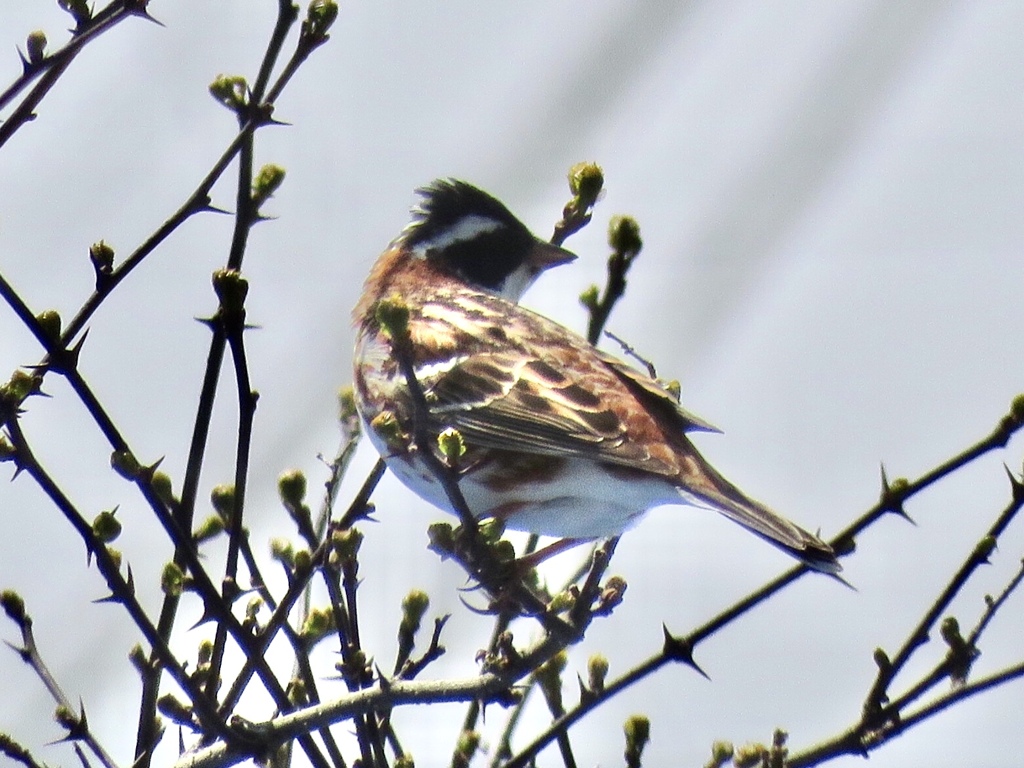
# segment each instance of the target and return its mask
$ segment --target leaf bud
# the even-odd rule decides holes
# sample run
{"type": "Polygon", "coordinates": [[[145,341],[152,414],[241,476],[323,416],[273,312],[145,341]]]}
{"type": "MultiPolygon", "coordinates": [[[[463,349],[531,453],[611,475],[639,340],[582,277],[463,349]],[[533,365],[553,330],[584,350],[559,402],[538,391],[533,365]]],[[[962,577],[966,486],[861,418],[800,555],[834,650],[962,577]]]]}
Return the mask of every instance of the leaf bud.
{"type": "Polygon", "coordinates": [[[429,607],[429,595],[422,590],[412,589],[402,601],[402,618],[399,632],[414,634],[419,630],[422,619],[429,607]]]}
{"type": "Polygon", "coordinates": [[[21,627],[28,619],[26,611],[26,607],[23,599],[16,591],[9,589],[5,589],[0,594],[0,604],[7,616],[21,627]]]}
{"type": "Polygon", "coordinates": [[[209,515],[193,532],[193,539],[197,545],[213,538],[224,531],[224,522],[218,515],[209,515]]]}
{"type": "Polygon", "coordinates": [[[184,573],[177,564],[172,561],[165,564],[161,574],[161,588],[165,595],[176,597],[181,595],[184,590],[186,577],[184,573]]]}
{"type": "Polygon", "coordinates": [[[193,723],[192,716],[192,709],[174,696],[168,693],[161,696],[157,702],[157,708],[164,715],[177,724],[192,727],[193,723]]]}
{"type": "Polygon", "coordinates": [[[252,200],[257,210],[280,188],[284,180],[286,173],[285,169],[275,164],[265,164],[258,172],[252,184],[252,200]]]}
{"type": "Polygon", "coordinates": [[[221,311],[230,316],[237,316],[244,312],[244,304],[248,291],[248,282],[237,269],[220,268],[214,271],[212,278],[213,287],[220,303],[221,311]]]}
{"type": "Polygon", "coordinates": [[[355,397],[354,387],[350,385],[341,388],[338,393],[339,413],[341,422],[346,422],[355,418],[358,416],[355,397]]]}
{"type": "Polygon", "coordinates": [[[643,715],[636,714],[629,717],[624,724],[624,730],[626,745],[624,756],[628,766],[639,766],[643,750],[650,738],[650,719],[643,715]]]}
{"type": "Polygon", "coordinates": [[[237,113],[247,106],[249,97],[249,91],[246,79],[242,76],[232,75],[218,75],[209,86],[209,91],[214,98],[229,109],[237,113]]]}
{"type": "Polygon", "coordinates": [[[90,260],[97,275],[110,275],[113,269],[113,264],[115,253],[114,249],[102,240],[90,246],[89,253],[90,260]]]}
{"type": "Polygon", "coordinates": [[[59,342],[61,333],[62,321],[59,313],[55,310],[44,310],[35,317],[38,322],[47,339],[53,343],[59,342]]]}
{"type": "Polygon", "coordinates": [[[74,20],[76,25],[76,33],[82,30],[92,18],[92,11],[87,0],[57,0],[58,6],[70,14],[74,20]]]}
{"type": "Polygon", "coordinates": [[[361,531],[355,528],[347,528],[349,529],[335,530],[331,533],[331,544],[334,554],[343,562],[350,562],[356,559],[364,537],[361,531]]]}
{"type": "Polygon", "coordinates": [[[336,0],[311,0],[307,11],[307,15],[301,26],[301,37],[313,45],[320,45],[328,39],[328,31],[336,20],[339,10],[336,0]]]}
{"type": "Polygon", "coordinates": [[[438,435],[437,440],[440,451],[446,463],[450,466],[455,466],[460,458],[466,453],[466,446],[461,433],[457,429],[451,428],[447,428],[438,435]]]}
{"type": "Polygon", "coordinates": [[[303,472],[297,469],[291,469],[284,472],[278,477],[278,490],[280,498],[286,506],[297,508],[302,506],[307,490],[307,479],[303,472]]]}
{"type": "Polygon", "coordinates": [[[134,481],[140,477],[143,467],[129,450],[116,450],[111,454],[110,463],[112,468],[125,479],[134,481]]]}
{"type": "Polygon", "coordinates": [[[587,665],[588,673],[588,687],[592,692],[599,693],[604,690],[605,681],[609,668],[609,663],[608,658],[600,654],[594,654],[589,657],[587,665]]]}
{"type": "Polygon", "coordinates": [[[396,294],[390,297],[379,300],[376,305],[374,312],[375,318],[380,327],[393,339],[404,339],[408,333],[408,326],[410,314],[410,309],[407,303],[396,294]]]}
{"type": "Polygon", "coordinates": [[[172,483],[170,476],[160,470],[153,473],[150,483],[153,490],[156,495],[166,506],[171,507],[177,503],[175,496],[174,498],[172,483]]]}
{"type": "Polygon", "coordinates": [[[310,648],[329,634],[333,628],[333,616],[330,608],[319,607],[311,609],[304,622],[300,632],[301,637],[307,643],[306,647],[310,648]]]}
{"type": "Polygon", "coordinates": [[[276,537],[270,540],[270,550],[272,558],[281,563],[290,570],[294,568],[294,549],[292,544],[288,539],[281,537],[276,537]]]}
{"type": "Polygon", "coordinates": [[[586,210],[595,204],[602,190],[604,182],[603,169],[594,162],[579,162],[571,167],[568,174],[568,181],[571,194],[580,201],[580,210],[586,210]]]}
{"type": "Polygon", "coordinates": [[[39,29],[30,33],[26,39],[26,50],[28,63],[34,66],[41,64],[45,56],[45,50],[47,43],[47,39],[45,33],[39,29]]]}
{"type": "Polygon", "coordinates": [[[106,544],[115,541],[122,531],[122,524],[116,519],[117,507],[110,510],[100,512],[95,518],[91,526],[94,534],[100,541],[106,544]]]}
{"type": "Polygon", "coordinates": [[[234,513],[235,495],[235,488],[233,484],[221,484],[214,487],[211,491],[211,503],[215,512],[218,514],[225,523],[231,519],[234,513]]]}
{"type": "Polygon", "coordinates": [[[579,300],[582,306],[592,313],[598,306],[599,302],[599,289],[596,284],[592,284],[579,295],[579,300]]]}
{"type": "Polygon", "coordinates": [[[643,244],[640,234],[640,226],[634,217],[619,215],[611,218],[608,231],[608,242],[614,252],[629,255],[636,255],[642,248],[643,244]]]}

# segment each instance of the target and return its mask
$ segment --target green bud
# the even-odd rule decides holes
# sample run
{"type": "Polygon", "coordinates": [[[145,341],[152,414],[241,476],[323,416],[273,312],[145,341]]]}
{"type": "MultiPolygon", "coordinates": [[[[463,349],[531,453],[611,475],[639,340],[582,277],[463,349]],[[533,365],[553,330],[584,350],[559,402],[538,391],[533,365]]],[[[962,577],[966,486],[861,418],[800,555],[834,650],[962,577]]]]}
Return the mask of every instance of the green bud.
{"type": "Polygon", "coordinates": [[[147,675],[150,671],[150,665],[149,660],[141,644],[137,643],[130,649],[128,656],[129,660],[132,665],[140,675],[147,675]]]}
{"type": "Polygon", "coordinates": [[[192,713],[192,709],[170,693],[162,695],[158,700],[157,705],[158,710],[165,716],[177,724],[189,727],[193,726],[192,713]]]}
{"type": "Polygon", "coordinates": [[[650,738],[650,720],[645,716],[639,714],[628,717],[623,726],[626,743],[624,756],[628,766],[640,766],[640,760],[643,750],[650,738]]]}
{"type": "Polygon", "coordinates": [[[6,437],[7,436],[0,435],[0,462],[11,461],[15,459],[17,452],[13,445],[6,437]]]}
{"type": "Polygon", "coordinates": [[[579,295],[579,300],[582,306],[589,311],[593,312],[598,307],[599,301],[599,288],[596,284],[592,284],[579,295]]]}
{"type": "Polygon", "coordinates": [[[407,751],[406,753],[395,758],[394,764],[394,768],[415,768],[415,763],[412,756],[407,751]]]}
{"type": "Polygon", "coordinates": [[[386,410],[381,412],[370,421],[370,427],[377,435],[383,439],[388,448],[396,452],[403,452],[408,449],[410,437],[403,429],[394,412],[386,410]]]}
{"type": "Polygon", "coordinates": [[[1018,395],[1011,401],[1010,412],[1011,417],[1017,424],[1024,423],[1024,393],[1018,395]]]}
{"type": "Polygon", "coordinates": [[[386,333],[393,339],[405,338],[408,333],[408,326],[410,311],[408,304],[397,294],[388,298],[382,299],[377,302],[374,312],[376,321],[382,329],[386,333]]]}
{"type": "Polygon", "coordinates": [[[296,551],[294,555],[293,566],[297,572],[307,572],[311,568],[312,560],[311,554],[308,549],[303,548],[296,551]]]}
{"type": "Polygon", "coordinates": [[[505,525],[504,521],[495,517],[487,519],[480,524],[479,531],[481,537],[486,543],[495,544],[500,540],[505,531],[505,525]]]}
{"type": "Polygon", "coordinates": [[[272,558],[283,564],[289,570],[294,567],[294,549],[292,543],[286,538],[276,537],[270,540],[270,550],[272,558]]]}
{"type": "Polygon", "coordinates": [[[620,576],[612,575],[605,583],[599,597],[598,606],[602,612],[609,612],[622,602],[624,594],[628,586],[627,582],[620,576]]]}
{"type": "Polygon", "coordinates": [[[88,0],[57,0],[59,7],[69,13],[74,19],[76,26],[76,32],[82,29],[92,19],[92,12],[89,6],[88,0]]]}
{"type": "Polygon", "coordinates": [[[961,635],[958,621],[954,616],[944,618],[940,625],[940,633],[944,641],[952,647],[959,647],[964,646],[965,642],[961,635]]]}
{"type": "Polygon", "coordinates": [[[210,663],[213,654],[214,644],[210,639],[204,639],[200,644],[197,653],[197,663],[201,665],[210,663]]]}
{"type": "Polygon", "coordinates": [[[125,479],[134,481],[140,477],[143,467],[129,450],[121,450],[115,451],[111,454],[110,463],[112,468],[125,479]]]}
{"type": "Polygon", "coordinates": [[[353,528],[348,529],[334,530],[331,534],[331,543],[332,549],[336,556],[343,562],[350,562],[356,559],[364,537],[360,530],[353,528]]]}
{"type": "Polygon", "coordinates": [[[578,596],[578,589],[574,588],[562,590],[552,597],[546,607],[547,612],[551,614],[557,614],[562,613],[571,609],[575,606],[578,596]]]}
{"type": "Polygon", "coordinates": [[[996,538],[992,536],[985,536],[977,544],[974,551],[973,556],[976,561],[983,562],[988,562],[990,556],[995,549],[997,544],[996,538]]]}
{"type": "Polygon", "coordinates": [[[115,253],[113,248],[102,240],[90,246],[89,253],[90,260],[97,274],[108,275],[112,272],[115,253]]]}
{"type": "Polygon", "coordinates": [[[284,471],[278,478],[278,490],[280,498],[286,506],[296,508],[302,506],[307,490],[307,479],[302,471],[295,469],[284,471]]]}
{"type": "Polygon", "coordinates": [[[181,595],[184,590],[185,584],[185,575],[179,566],[172,561],[165,564],[161,576],[161,589],[167,595],[176,597],[181,595]]]}
{"type": "Polygon", "coordinates": [[[427,532],[429,541],[428,548],[443,556],[449,554],[454,551],[455,543],[454,528],[450,523],[439,522],[429,525],[427,532]]]}
{"type": "Polygon", "coordinates": [[[226,523],[233,517],[235,500],[235,488],[233,484],[221,484],[214,487],[211,491],[211,503],[215,512],[220,516],[222,520],[226,523]]]}
{"type": "Polygon", "coordinates": [[[244,312],[244,304],[248,291],[248,283],[238,270],[221,268],[214,271],[212,279],[213,286],[220,303],[221,310],[226,314],[234,316],[244,312]]]}
{"type": "Polygon", "coordinates": [[[901,495],[905,493],[909,487],[909,481],[903,477],[898,477],[889,484],[889,492],[896,495],[901,495]]]}
{"type": "Polygon", "coordinates": [[[336,0],[311,0],[307,12],[307,16],[301,26],[301,36],[312,44],[319,45],[328,39],[328,31],[335,21],[339,12],[336,0]]]}
{"type": "Polygon", "coordinates": [[[568,656],[567,651],[563,650],[554,655],[536,669],[534,676],[549,702],[554,703],[558,709],[561,709],[562,694],[562,674],[567,664],[568,656]]]}
{"type": "Polygon", "coordinates": [[[642,249],[643,243],[640,234],[639,223],[632,217],[619,215],[612,217],[609,224],[608,235],[609,246],[617,253],[635,255],[642,249]]]}
{"type": "MultiPolygon", "coordinates": [[[[468,765],[478,749],[480,741],[480,733],[473,731],[463,731],[458,738],[455,750],[455,755],[459,761],[459,765],[468,765]]],[[[453,766],[456,761],[453,760],[453,766]]]]}
{"type": "Polygon", "coordinates": [[[45,50],[47,43],[47,39],[45,33],[39,29],[30,33],[27,37],[26,42],[27,59],[30,65],[39,65],[43,60],[45,56],[45,50]]]}
{"type": "Polygon", "coordinates": [[[57,342],[60,338],[62,325],[62,321],[59,313],[55,310],[45,310],[37,315],[36,319],[39,323],[46,337],[52,342],[57,342]]]}
{"type": "Polygon", "coordinates": [[[16,591],[9,589],[5,589],[0,594],[0,604],[7,616],[20,626],[24,624],[27,620],[27,616],[25,604],[23,599],[16,591]]]}
{"type": "Polygon", "coordinates": [[[349,659],[346,661],[337,662],[334,667],[348,680],[363,678],[371,673],[373,660],[363,649],[354,649],[351,653],[349,659]]]}
{"type": "Polygon", "coordinates": [[[176,504],[177,500],[174,496],[171,478],[165,473],[161,471],[153,472],[151,480],[151,486],[155,494],[163,503],[169,507],[176,504]]]}
{"type": "Polygon", "coordinates": [[[42,382],[42,377],[38,374],[32,374],[19,369],[14,371],[10,379],[0,387],[0,399],[4,400],[10,407],[17,407],[28,397],[39,392],[42,382]]]}
{"type": "Polygon", "coordinates": [[[940,623],[940,634],[949,648],[945,662],[947,671],[951,681],[954,685],[960,685],[966,682],[973,662],[980,655],[979,651],[962,636],[958,622],[955,617],[949,616],[940,623]]]}
{"type": "Polygon", "coordinates": [[[106,544],[105,549],[107,554],[115,568],[119,571],[123,560],[123,556],[121,551],[106,544]]]}
{"type": "Polygon", "coordinates": [[[258,595],[250,596],[245,608],[244,618],[242,622],[242,626],[246,631],[253,632],[257,632],[257,616],[263,604],[262,600],[258,595]]]}
{"type": "Polygon", "coordinates": [[[354,387],[350,385],[340,389],[338,393],[339,410],[340,420],[345,423],[356,418],[358,414],[356,406],[354,387]]]}
{"type": "Polygon", "coordinates": [[[108,543],[115,541],[122,531],[122,524],[116,519],[117,507],[107,511],[102,511],[97,515],[92,524],[92,531],[101,542],[108,543]]]}
{"type": "Polygon", "coordinates": [[[307,616],[300,631],[300,635],[307,644],[308,649],[328,635],[333,630],[333,616],[330,608],[313,608],[307,616]]]}
{"type": "Polygon", "coordinates": [[[609,662],[607,658],[600,654],[592,654],[588,660],[588,686],[591,691],[598,693],[604,690],[605,681],[609,668],[609,662]]]}
{"type": "Polygon", "coordinates": [[[280,166],[272,164],[266,164],[258,172],[253,182],[252,189],[252,199],[257,210],[279,189],[286,175],[285,169],[280,166]]]}
{"type": "Polygon", "coordinates": [[[728,762],[732,760],[734,753],[734,747],[731,742],[723,740],[713,742],[711,750],[711,758],[709,762],[705,764],[704,768],[721,768],[728,762]]]}
{"type": "Polygon", "coordinates": [[[733,761],[735,768],[756,768],[762,764],[763,759],[766,755],[768,751],[764,745],[759,743],[754,743],[745,745],[735,750],[733,761]]]}
{"type": "Polygon", "coordinates": [[[664,388],[667,393],[672,396],[678,404],[681,400],[681,383],[677,380],[672,380],[663,383],[664,388]]]}
{"type": "Polygon", "coordinates": [[[56,707],[54,715],[55,721],[61,726],[70,732],[75,732],[81,728],[81,719],[68,707],[62,704],[56,707]]]}
{"type": "Polygon", "coordinates": [[[602,190],[604,181],[603,171],[600,166],[592,162],[580,162],[571,167],[568,174],[568,181],[571,194],[580,200],[582,209],[585,210],[593,206],[602,190]]]}
{"type": "Polygon", "coordinates": [[[873,652],[873,660],[880,671],[884,674],[888,674],[892,667],[891,661],[887,653],[881,647],[877,647],[873,652]]]}
{"type": "Polygon", "coordinates": [[[422,590],[412,589],[402,601],[402,617],[400,631],[409,634],[414,634],[419,630],[422,619],[429,607],[429,596],[422,590]]]}
{"type": "Polygon", "coordinates": [[[248,103],[249,91],[246,79],[241,76],[219,75],[209,86],[209,91],[216,100],[234,112],[240,112],[248,103]]]}
{"type": "Polygon", "coordinates": [[[299,678],[293,678],[289,683],[286,691],[289,701],[297,707],[303,706],[309,702],[308,692],[305,684],[303,680],[299,678]]]}
{"type": "Polygon", "coordinates": [[[245,617],[251,620],[255,618],[265,603],[259,595],[254,595],[249,600],[245,609],[245,617]]]}
{"type": "Polygon", "coordinates": [[[455,465],[459,459],[466,453],[466,445],[460,432],[453,428],[447,428],[438,435],[437,440],[440,451],[446,462],[450,466],[455,465]]]}
{"type": "Polygon", "coordinates": [[[503,564],[510,564],[514,562],[516,558],[516,553],[514,545],[509,540],[501,539],[493,544],[491,551],[492,555],[497,562],[503,564]]]}
{"type": "Polygon", "coordinates": [[[223,519],[216,515],[209,515],[193,532],[193,540],[198,544],[210,540],[224,531],[224,523],[223,519]]]}

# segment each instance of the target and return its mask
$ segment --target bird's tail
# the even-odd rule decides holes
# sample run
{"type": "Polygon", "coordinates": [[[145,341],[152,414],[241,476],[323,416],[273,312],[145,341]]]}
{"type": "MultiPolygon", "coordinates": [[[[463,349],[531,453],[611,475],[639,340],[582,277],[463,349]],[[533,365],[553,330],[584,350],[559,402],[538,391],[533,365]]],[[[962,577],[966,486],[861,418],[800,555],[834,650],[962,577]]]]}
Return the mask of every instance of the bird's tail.
{"type": "Polygon", "coordinates": [[[705,502],[730,519],[778,547],[815,570],[833,574],[838,573],[842,569],[831,547],[817,536],[796,525],[761,503],[749,497],[716,471],[695,450],[687,456],[686,464],[680,474],[681,490],[705,502]]]}

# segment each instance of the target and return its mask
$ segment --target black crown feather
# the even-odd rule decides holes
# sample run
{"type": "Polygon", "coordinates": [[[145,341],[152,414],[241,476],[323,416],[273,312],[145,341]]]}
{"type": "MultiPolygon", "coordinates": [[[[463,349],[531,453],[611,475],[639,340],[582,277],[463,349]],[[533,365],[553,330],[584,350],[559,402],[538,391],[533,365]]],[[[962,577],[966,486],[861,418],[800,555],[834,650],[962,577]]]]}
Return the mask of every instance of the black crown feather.
{"type": "Polygon", "coordinates": [[[424,248],[426,258],[442,263],[469,282],[493,290],[499,290],[506,277],[521,266],[535,239],[526,226],[515,217],[503,203],[482,190],[464,181],[449,178],[436,180],[416,191],[422,198],[412,210],[413,220],[401,235],[402,244],[411,248],[424,248]],[[473,220],[494,221],[494,227],[486,227],[463,238],[446,239],[446,234],[457,232],[460,225],[473,220]]]}

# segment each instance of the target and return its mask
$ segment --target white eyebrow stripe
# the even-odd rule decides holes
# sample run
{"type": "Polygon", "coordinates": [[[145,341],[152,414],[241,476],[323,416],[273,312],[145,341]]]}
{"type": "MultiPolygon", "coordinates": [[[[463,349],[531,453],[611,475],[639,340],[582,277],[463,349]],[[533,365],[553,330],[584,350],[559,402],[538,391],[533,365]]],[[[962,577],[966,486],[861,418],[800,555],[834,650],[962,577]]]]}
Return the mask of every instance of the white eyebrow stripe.
{"type": "Polygon", "coordinates": [[[432,239],[426,240],[417,244],[415,250],[422,253],[432,250],[439,250],[444,249],[456,243],[469,241],[482,234],[500,229],[505,225],[501,222],[492,218],[479,215],[471,215],[462,218],[455,225],[444,230],[432,239]]]}

